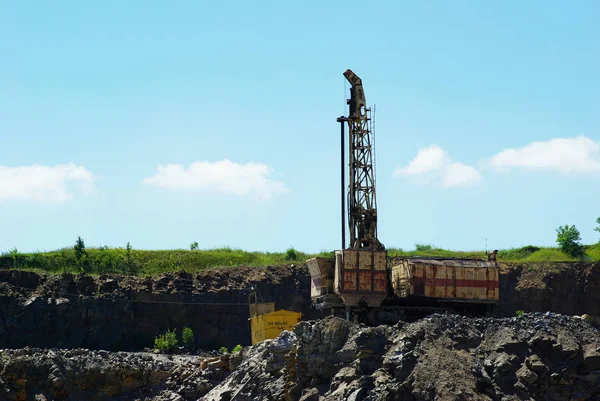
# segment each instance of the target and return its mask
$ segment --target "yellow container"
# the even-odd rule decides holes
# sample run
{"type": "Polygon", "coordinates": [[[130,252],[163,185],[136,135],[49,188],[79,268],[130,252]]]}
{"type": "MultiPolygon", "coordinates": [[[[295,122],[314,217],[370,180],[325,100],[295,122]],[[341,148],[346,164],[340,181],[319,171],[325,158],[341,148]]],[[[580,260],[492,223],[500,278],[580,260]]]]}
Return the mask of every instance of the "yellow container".
{"type": "Polygon", "coordinates": [[[266,339],[270,339],[275,338],[280,335],[283,330],[291,330],[301,319],[301,313],[285,310],[279,310],[260,315],[254,316],[249,319],[251,323],[251,327],[252,343],[253,345],[266,339]]]}

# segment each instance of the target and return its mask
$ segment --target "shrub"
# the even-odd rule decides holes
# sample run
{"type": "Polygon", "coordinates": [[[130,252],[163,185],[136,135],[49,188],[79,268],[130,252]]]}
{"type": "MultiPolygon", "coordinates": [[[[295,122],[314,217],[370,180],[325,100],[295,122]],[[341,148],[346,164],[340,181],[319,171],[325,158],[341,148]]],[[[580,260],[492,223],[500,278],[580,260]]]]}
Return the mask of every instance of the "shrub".
{"type": "Polygon", "coordinates": [[[520,248],[520,250],[518,250],[524,254],[532,254],[540,250],[541,248],[535,246],[530,245],[520,248]]]}
{"type": "Polygon", "coordinates": [[[176,331],[174,330],[172,331],[168,330],[164,335],[160,335],[154,339],[154,348],[162,352],[168,352],[174,350],[178,345],[178,341],[176,337],[176,331]]]}
{"type": "Polygon", "coordinates": [[[182,341],[185,346],[191,349],[194,345],[194,337],[192,329],[188,327],[184,327],[183,329],[182,336],[182,341]]]}
{"type": "Polygon", "coordinates": [[[429,244],[415,244],[415,247],[416,251],[421,252],[433,251],[433,246],[429,244]]]}
{"type": "Polygon", "coordinates": [[[517,310],[515,314],[516,317],[520,317],[524,315],[524,311],[522,310],[517,310]]]}
{"type": "Polygon", "coordinates": [[[298,255],[296,250],[292,247],[291,247],[286,250],[285,260],[290,261],[294,261],[298,259],[298,255]]]}
{"type": "Polygon", "coordinates": [[[198,242],[194,241],[196,242],[191,243],[190,246],[190,250],[197,250],[199,245],[198,242]]]}
{"type": "Polygon", "coordinates": [[[567,225],[563,226],[565,227],[561,226],[557,229],[557,239],[556,241],[559,245],[562,251],[570,256],[575,257],[583,256],[584,252],[583,246],[578,242],[581,240],[580,233],[574,224],[571,226],[567,225]]]}
{"type": "Polygon", "coordinates": [[[242,345],[239,344],[237,345],[232,349],[232,353],[236,353],[240,351],[243,348],[242,345]]]}
{"type": "MultiPolygon", "coordinates": [[[[596,223],[599,225],[593,229],[599,233],[600,233],[600,218],[599,216],[596,220],[596,223]]],[[[600,244],[600,238],[598,243],[600,244]]]]}
{"type": "Polygon", "coordinates": [[[219,348],[219,351],[222,353],[229,353],[229,351],[227,347],[222,346],[222,347],[219,348]]]}

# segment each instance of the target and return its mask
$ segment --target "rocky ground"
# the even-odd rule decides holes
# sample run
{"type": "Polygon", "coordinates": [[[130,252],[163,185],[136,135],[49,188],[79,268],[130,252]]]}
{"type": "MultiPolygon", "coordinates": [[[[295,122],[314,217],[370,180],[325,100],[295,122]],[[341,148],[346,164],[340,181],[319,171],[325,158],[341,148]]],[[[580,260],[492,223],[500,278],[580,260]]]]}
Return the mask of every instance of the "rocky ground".
{"type": "Polygon", "coordinates": [[[416,322],[370,328],[332,318],[318,320],[318,313],[310,308],[309,279],[305,265],[261,268],[244,267],[194,273],[176,272],[152,278],[117,276],[55,275],[0,269],[0,349],[0,380],[0,400],[58,400],[162,401],[171,400],[461,400],[600,400],[600,333],[588,322],[569,315],[600,315],[600,263],[555,263],[523,266],[503,264],[500,279],[501,299],[496,318],[474,319],[439,314],[416,322]],[[250,343],[247,296],[255,290],[263,301],[274,301],[277,308],[302,311],[304,320],[293,331],[230,356],[208,354],[167,356],[141,352],[109,352],[123,350],[139,351],[153,344],[153,338],[169,329],[193,328],[197,348],[212,349],[250,343]],[[515,319],[515,311],[552,311],[564,314],[530,313],[515,319]]]}
{"type": "Polygon", "coordinates": [[[0,351],[0,400],[151,400],[155,401],[178,400],[236,401],[251,400],[518,400],[600,400],[600,331],[584,319],[549,313],[534,313],[515,318],[468,318],[452,315],[434,315],[411,324],[399,323],[394,326],[367,327],[331,317],[321,320],[301,322],[292,332],[285,332],[279,337],[247,348],[233,356],[204,355],[193,356],[77,350],[20,349],[0,351]]]}

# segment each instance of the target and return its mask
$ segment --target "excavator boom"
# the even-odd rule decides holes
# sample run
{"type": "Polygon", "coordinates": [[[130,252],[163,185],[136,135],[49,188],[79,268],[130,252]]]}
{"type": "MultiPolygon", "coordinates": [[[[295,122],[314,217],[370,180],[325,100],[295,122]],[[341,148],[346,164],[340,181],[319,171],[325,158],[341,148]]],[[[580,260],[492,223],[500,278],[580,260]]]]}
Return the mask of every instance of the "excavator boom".
{"type": "Polygon", "coordinates": [[[349,175],[348,198],[348,211],[350,235],[350,247],[356,249],[384,250],[384,248],[377,238],[377,212],[373,155],[373,149],[371,123],[371,109],[366,107],[366,101],[362,81],[354,72],[349,69],[344,72],[344,75],[351,85],[351,96],[348,101],[349,107],[349,114],[346,119],[349,130],[349,175]]]}

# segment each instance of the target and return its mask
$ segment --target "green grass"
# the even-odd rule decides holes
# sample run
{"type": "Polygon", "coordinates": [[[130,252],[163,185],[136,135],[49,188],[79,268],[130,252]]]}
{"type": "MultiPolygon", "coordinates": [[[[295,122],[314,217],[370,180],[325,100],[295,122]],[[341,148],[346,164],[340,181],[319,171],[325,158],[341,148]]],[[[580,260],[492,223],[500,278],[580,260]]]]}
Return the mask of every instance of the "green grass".
{"type": "Polygon", "coordinates": [[[12,253],[11,257],[14,261],[16,269],[39,270],[55,273],[76,273],[83,272],[96,275],[107,274],[157,275],[166,272],[183,270],[189,272],[198,272],[209,268],[243,266],[273,266],[294,263],[301,263],[314,256],[331,256],[332,252],[325,252],[318,254],[309,254],[297,251],[291,251],[270,253],[266,252],[249,252],[237,249],[225,248],[219,248],[208,250],[132,250],[128,259],[126,249],[118,248],[86,248],[86,256],[81,260],[77,260],[75,252],[72,248],[65,248],[57,251],[29,253],[12,253]]]}
{"type": "MultiPolygon", "coordinates": [[[[509,262],[555,262],[578,261],[600,261],[600,245],[585,246],[585,255],[580,259],[569,256],[557,248],[527,246],[520,248],[516,248],[505,250],[499,250],[497,257],[498,261],[509,262]]],[[[395,248],[388,249],[388,256],[400,256],[404,257],[417,256],[442,257],[467,258],[486,258],[484,251],[453,251],[433,247],[427,248],[420,247],[422,251],[413,250],[409,251],[405,251],[395,248]]]]}
{"type": "MultiPolygon", "coordinates": [[[[167,272],[183,270],[189,272],[196,272],[211,268],[244,266],[274,266],[295,263],[301,263],[314,256],[331,257],[333,252],[324,252],[317,254],[304,253],[291,248],[284,252],[249,252],[237,249],[219,248],[208,250],[131,250],[128,257],[127,250],[122,248],[88,248],[83,259],[78,260],[72,247],[50,252],[18,253],[4,254],[4,259],[13,259],[15,268],[56,273],[76,273],[83,272],[94,275],[107,274],[155,275],[167,272]]],[[[600,261],[600,245],[585,246],[586,254],[580,259],[572,258],[556,248],[543,248],[530,246],[499,251],[497,260],[505,262],[557,262],[582,260],[587,261],[600,261]]],[[[420,245],[418,250],[405,251],[397,248],[388,248],[388,255],[392,257],[427,256],[455,258],[485,258],[485,251],[454,251],[442,249],[427,245],[420,245]]]]}

